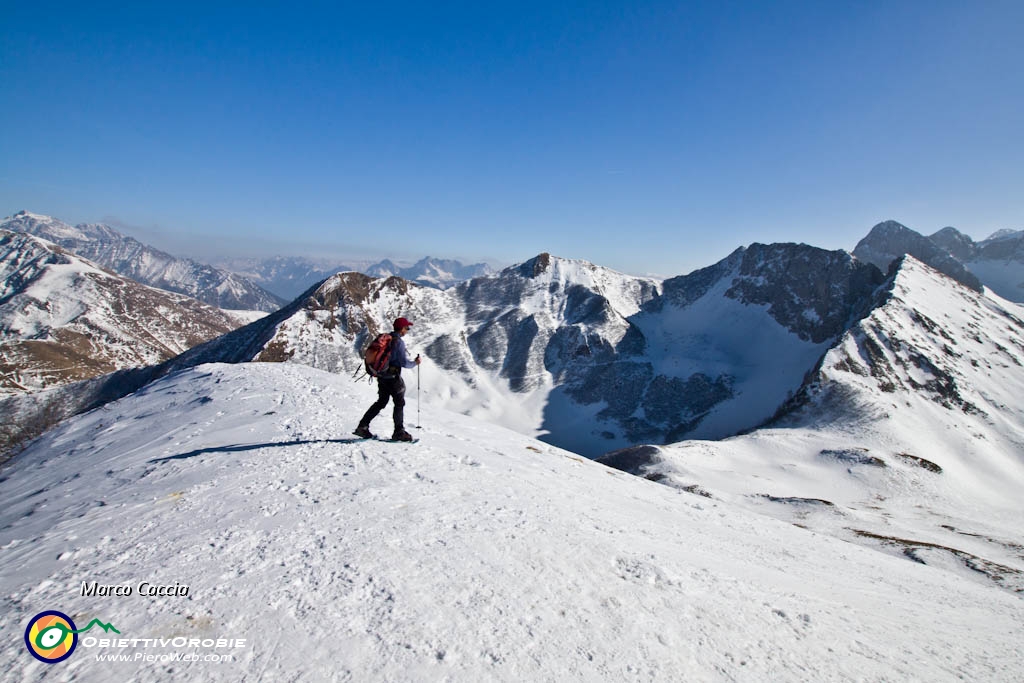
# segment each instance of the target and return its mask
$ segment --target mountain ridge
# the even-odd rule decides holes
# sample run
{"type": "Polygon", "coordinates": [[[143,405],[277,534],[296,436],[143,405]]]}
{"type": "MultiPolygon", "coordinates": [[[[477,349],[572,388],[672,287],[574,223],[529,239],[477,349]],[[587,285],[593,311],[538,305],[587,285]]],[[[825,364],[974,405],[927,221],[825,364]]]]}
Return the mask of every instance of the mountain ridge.
{"type": "Polygon", "coordinates": [[[444,289],[454,286],[465,280],[488,275],[494,271],[485,263],[466,265],[457,260],[426,257],[409,266],[401,266],[388,259],[376,262],[350,260],[346,263],[325,258],[285,257],[277,256],[267,259],[229,259],[220,261],[223,267],[251,279],[277,294],[291,300],[313,285],[339,272],[358,272],[375,277],[384,278],[395,276],[427,286],[444,289]]]}
{"type": "Polygon", "coordinates": [[[1024,412],[1015,398],[1024,391],[1024,316],[1018,306],[990,293],[980,294],[910,256],[904,256],[879,290],[871,312],[846,330],[828,350],[794,396],[762,427],[726,440],[639,446],[605,456],[601,461],[643,477],[718,500],[727,500],[779,519],[926,564],[953,570],[1017,594],[1024,594],[1024,543],[1016,523],[1023,511],[1018,494],[1024,482],[1024,412]]]}
{"type": "Polygon", "coordinates": [[[977,291],[984,285],[1003,298],[1019,303],[1024,302],[1024,231],[1000,230],[987,239],[977,242],[953,227],[946,227],[927,237],[895,221],[890,220],[876,225],[869,234],[858,243],[853,253],[859,258],[875,264],[884,271],[899,257],[908,254],[977,291]]]}
{"type": "Polygon", "coordinates": [[[190,347],[236,328],[238,323],[226,313],[185,296],[148,287],[111,272],[52,243],[29,234],[0,230],[0,346],[3,350],[0,366],[0,394],[51,387],[130,367],[153,365],[174,357],[190,347]]]}
{"type": "Polygon", "coordinates": [[[285,302],[244,278],[196,261],[175,257],[122,234],[104,224],[83,224],[73,227],[54,218],[22,211],[0,222],[0,229],[29,233],[48,240],[85,258],[98,263],[124,276],[150,286],[191,297],[209,305],[230,310],[255,310],[270,312],[278,309],[285,302]]]}

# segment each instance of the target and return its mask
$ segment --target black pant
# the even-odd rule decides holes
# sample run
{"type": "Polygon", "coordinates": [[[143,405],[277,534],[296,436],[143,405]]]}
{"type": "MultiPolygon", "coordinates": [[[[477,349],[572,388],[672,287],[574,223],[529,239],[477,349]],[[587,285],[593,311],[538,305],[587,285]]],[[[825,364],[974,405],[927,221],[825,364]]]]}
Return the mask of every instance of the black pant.
{"type": "Polygon", "coordinates": [[[383,376],[378,378],[378,399],[365,414],[360,422],[360,426],[368,428],[370,423],[386,406],[390,398],[394,400],[393,416],[394,420],[394,428],[396,433],[404,429],[405,384],[400,374],[390,377],[383,376]]]}

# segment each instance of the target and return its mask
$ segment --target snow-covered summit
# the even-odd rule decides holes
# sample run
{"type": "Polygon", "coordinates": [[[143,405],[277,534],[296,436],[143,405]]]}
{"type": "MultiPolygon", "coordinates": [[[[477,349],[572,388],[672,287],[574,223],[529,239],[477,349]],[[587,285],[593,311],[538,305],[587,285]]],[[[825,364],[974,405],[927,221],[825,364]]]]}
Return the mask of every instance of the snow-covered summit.
{"type": "Polygon", "coordinates": [[[0,641],[0,677],[137,680],[237,680],[262,679],[619,681],[624,680],[1018,680],[1024,673],[1018,651],[1024,618],[1021,599],[958,574],[895,558],[750,512],[728,501],[710,500],[626,475],[520,435],[424,404],[420,443],[410,446],[355,440],[345,427],[375,396],[374,388],[295,364],[204,365],[166,377],[143,391],[73,420],[46,435],[6,467],[0,483],[0,595],[13,637],[0,641]],[[83,626],[95,617],[114,625],[127,645],[80,647],[60,665],[38,663],[26,653],[20,630],[35,613],[58,608],[83,626]],[[188,597],[84,597],[83,581],[114,585],[188,585],[188,597]],[[198,641],[187,653],[235,655],[234,661],[151,663],[135,655],[175,655],[174,638],[198,641]],[[241,649],[216,649],[219,639],[245,639],[241,649]],[[127,662],[97,662],[96,654],[126,655],[127,662]]]}
{"type": "Polygon", "coordinates": [[[385,259],[369,267],[363,272],[374,277],[385,278],[395,276],[423,285],[442,289],[446,289],[473,278],[486,276],[492,273],[492,269],[485,263],[466,265],[459,261],[451,259],[440,259],[428,256],[421,259],[410,266],[400,266],[389,259],[385,259]]]}
{"type": "Polygon", "coordinates": [[[1024,230],[1000,229],[995,232],[984,241],[990,241],[988,242],[1009,238],[1015,238],[1024,235],[1024,230]]]}

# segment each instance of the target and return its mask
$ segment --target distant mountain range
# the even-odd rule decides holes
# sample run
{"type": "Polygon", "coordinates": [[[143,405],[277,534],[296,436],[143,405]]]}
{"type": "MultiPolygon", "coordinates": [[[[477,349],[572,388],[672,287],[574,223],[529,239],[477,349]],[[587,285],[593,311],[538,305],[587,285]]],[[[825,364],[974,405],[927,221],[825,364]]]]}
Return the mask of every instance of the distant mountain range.
{"type": "Polygon", "coordinates": [[[202,302],[228,310],[274,311],[315,284],[339,272],[354,271],[377,277],[397,276],[427,286],[444,289],[469,279],[490,274],[494,270],[485,263],[466,265],[456,260],[427,257],[411,265],[399,265],[391,260],[338,262],[294,256],[277,256],[263,259],[245,258],[224,259],[213,265],[173,256],[125,235],[104,224],[82,224],[72,226],[52,217],[23,211],[0,221],[0,229],[28,233],[47,240],[113,271],[147,285],[190,296],[202,302]]]}
{"type": "Polygon", "coordinates": [[[440,289],[445,289],[467,280],[491,274],[494,270],[484,262],[465,266],[460,261],[427,257],[409,266],[401,266],[388,259],[377,262],[363,261],[336,262],[328,260],[297,257],[279,256],[265,259],[230,259],[219,262],[220,266],[258,283],[269,291],[290,300],[304,292],[312,286],[339,272],[359,272],[374,277],[385,277],[397,276],[415,283],[440,289]]]}
{"type": "Polygon", "coordinates": [[[1004,298],[1017,302],[1024,302],[1024,231],[1001,230],[987,239],[977,243],[953,227],[947,227],[928,237],[894,221],[886,221],[875,226],[866,237],[859,242],[853,252],[856,257],[886,270],[892,262],[908,254],[973,289],[980,292],[982,284],[1004,298]]]}
{"type": "MultiPolygon", "coordinates": [[[[704,269],[663,281],[626,275],[593,264],[542,254],[524,263],[439,290],[435,282],[463,274],[454,263],[423,259],[415,270],[432,279],[432,286],[421,286],[393,273],[398,267],[386,262],[366,268],[387,278],[346,271],[318,280],[292,303],[261,320],[202,345],[130,379],[112,378],[103,395],[172,370],[205,362],[294,361],[333,372],[357,373],[361,347],[377,332],[390,330],[390,320],[403,315],[416,321],[408,344],[425,355],[423,397],[456,411],[480,417],[592,457],[636,444],[727,437],[755,429],[779,415],[802,391],[824,355],[878,305],[878,292],[899,268],[901,255],[910,253],[977,292],[982,282],[936,240],[956,238],[948,229],[928,239],[892,221],[876,226],[857,247],[860,257],[801,244],[753,244],[704,269]]],[[[969,263],[990,262],[994,244],[1010,269],[1016,262],[1018,233],[1009,233],[975,245],[967,238],[956,239],[969,263]]],[[[265,275],[295,282],[304,267],[306,277],[323,276],[302,259],[267,261],[265,275]]]]}
{"type": "Polygon", "coordinates": [[[0,229],[31,234],[43,238],[121,275],[150,286],[189,296],[209,305],[231,310],[252,310],[268,312],[276,310],[286,302],[247,279],[236,274],[188,259],[178,258],[141,243],[102,224],[83,224],[71,226],[54,218],[22,211],[0,222],[0,229]]]}

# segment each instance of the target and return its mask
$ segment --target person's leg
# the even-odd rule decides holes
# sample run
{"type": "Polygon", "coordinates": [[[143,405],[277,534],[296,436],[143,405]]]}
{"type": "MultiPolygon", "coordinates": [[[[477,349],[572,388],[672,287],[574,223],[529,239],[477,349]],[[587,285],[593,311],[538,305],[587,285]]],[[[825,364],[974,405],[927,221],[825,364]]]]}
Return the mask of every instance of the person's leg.
{"type": "Polygon", "coordinates": [[[378,379],[378,400],[369,408],[360,421],[356,431],[369,430],[369,426],[372,421],[384,408],[387,404],[391,395],[391,390],[388,381],[383,379],[378,379]]]}
{"type": "Polygon", "coordinates": [[[393,416],[394,422],[394,432],[396,435],[404,431],[405,382],[401,377],[397,377],[394,382],[391,391],[391,397],[394,402],[393,416]]]}

